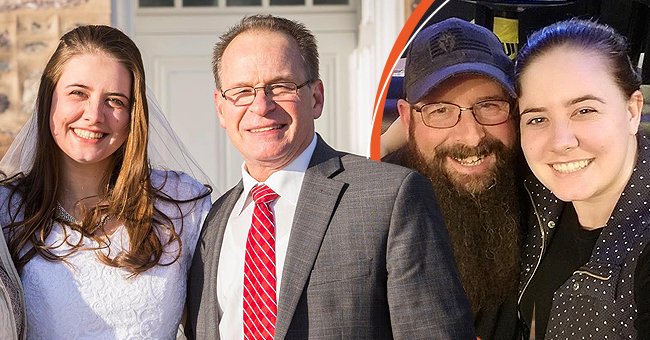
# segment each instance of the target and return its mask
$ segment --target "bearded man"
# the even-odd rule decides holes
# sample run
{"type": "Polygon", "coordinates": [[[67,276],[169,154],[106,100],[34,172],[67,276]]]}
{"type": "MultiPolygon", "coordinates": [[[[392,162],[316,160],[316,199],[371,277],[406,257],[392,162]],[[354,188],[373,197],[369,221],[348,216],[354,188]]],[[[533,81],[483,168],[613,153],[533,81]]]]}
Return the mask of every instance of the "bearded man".
{"type": "Polygon", "coordinates": [[[518,177],[521,161],[514,111],[513,63],[506,55],[498,38],[490,30],[459,19],[451,18],[426,28],[417,35],[409,48],[406,59],[404,84],[406,100],[398,100],[400,119],[408,130],[407,145],[382,159],[415,169],[431,180],[450,235],[456,260],[464,288],[472,306],[477,334],[482,339],[503,339],[516,338],[516,287],[518,282],[521,232],[518,177]]]}

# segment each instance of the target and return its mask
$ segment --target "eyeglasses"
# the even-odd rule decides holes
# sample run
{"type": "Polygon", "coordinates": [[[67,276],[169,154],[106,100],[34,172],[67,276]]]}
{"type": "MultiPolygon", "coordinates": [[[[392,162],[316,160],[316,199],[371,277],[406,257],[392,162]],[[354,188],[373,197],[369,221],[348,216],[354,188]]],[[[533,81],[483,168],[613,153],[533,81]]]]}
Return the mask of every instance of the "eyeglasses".
{"type": "Polygon", "coordinates": [[[462,112],[468,110],[472,112],[474,118],[478,124],[486,126],[498,125],[507,121],[510,117],[510,103],[505,100],[485,100],[477,103],[467,108],[451,103],[442,102],[425,104],[421,106],[413,106],[416,112],[420,112],[425,125],[432,128],[450,128],[456,125],[460,120],[462,112]]]}
{"type": "Polygon", "coordinates": [[[235,105],[240,106],[250,105],[256,96],[257,90],[263,90],[266,96],[275,101],[278,100],[282,100],[293,99],[293,96],[297,94],[299,89],[312,82],[312,80],[308,80],[303,83],[298,85],[293,82],[280,82],[267,84],[263,86],[254,87],[250,86],[235,87],[221,92],[222,97],[230,101],[235,105]]]}

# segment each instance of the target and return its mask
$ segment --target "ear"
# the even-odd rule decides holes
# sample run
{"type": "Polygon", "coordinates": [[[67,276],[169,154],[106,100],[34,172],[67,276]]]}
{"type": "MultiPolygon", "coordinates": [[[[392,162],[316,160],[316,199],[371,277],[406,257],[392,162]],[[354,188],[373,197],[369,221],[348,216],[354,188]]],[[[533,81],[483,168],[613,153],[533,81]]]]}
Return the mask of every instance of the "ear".
{"type": "Polygon", "coordinates": [[[217,113],[217,116],[219,120],[221,128],[226,128],[226,124],[223,112],[223,105],[227,105],[226,100],[221,94],[221,90],[220,92],[219,89],[215,89],[214,94],[214,102],[217,113]]]}
{"type": "Polygon", "coordinates": [[[407,101],[403,99],[399,99],[397,103],[397,106],[400,118],[406,129],[406,131],[410,131],[411,117],[411,105],[407,101]]]}
{"type": "Polygon", "coordinates": [[[630,133],[634,135],[637,133],[640,122],[644,101],[643,95],[641,91],[637,90],[630,96],[627,102],[627,110],[629,115],[630,133]]]}
{"type": "Polygon", "coordinates": [[[310,85],[312,94],[311,99],[312,97],[312,102],[311,106],[314,119],[318,119],[322,113],[324,102],[324,87],[322,82],[319,78],[310,85]]]}

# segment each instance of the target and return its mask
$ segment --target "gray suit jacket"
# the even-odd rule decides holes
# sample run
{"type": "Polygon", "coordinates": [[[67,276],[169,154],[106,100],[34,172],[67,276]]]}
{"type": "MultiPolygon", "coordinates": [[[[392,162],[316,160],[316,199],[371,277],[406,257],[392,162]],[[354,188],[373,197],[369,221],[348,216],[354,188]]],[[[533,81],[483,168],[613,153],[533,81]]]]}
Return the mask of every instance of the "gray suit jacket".
{"type": "MultiPolygon", "coordinates": [[[[282,277],[275,339],[475,339],[471,312],[458,275],[448,236],[429,181],[412,170],[390,164],[374,162],[361,157],[338,152],[330,147],[319,137],[315,151],[305,175],[294,218],[282,277]]],[[[188,319],[186,327],[188,338],[205,339],[219,339],[218,326],[222,315],[217,299],[217,269],[226,224],[234,205],[244,189],[241,182],[215,202],[205,222],[194,256],[188,283],[188,319]]]]}

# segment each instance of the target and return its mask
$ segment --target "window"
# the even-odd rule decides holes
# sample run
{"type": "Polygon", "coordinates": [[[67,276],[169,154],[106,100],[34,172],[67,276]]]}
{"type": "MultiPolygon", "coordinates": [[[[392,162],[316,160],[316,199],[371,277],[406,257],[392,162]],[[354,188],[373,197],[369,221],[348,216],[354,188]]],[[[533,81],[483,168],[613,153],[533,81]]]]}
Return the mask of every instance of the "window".
{"type": "Polygon", "coordinates": [[[208,7],[248,7],[255,6],[260,7],[289,6],[296,6],[311,7],[318,6],[341,5],[350,5],[350,0],[139,0],[139,8],[163,8],[208,7]]]}

